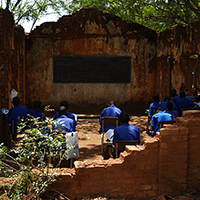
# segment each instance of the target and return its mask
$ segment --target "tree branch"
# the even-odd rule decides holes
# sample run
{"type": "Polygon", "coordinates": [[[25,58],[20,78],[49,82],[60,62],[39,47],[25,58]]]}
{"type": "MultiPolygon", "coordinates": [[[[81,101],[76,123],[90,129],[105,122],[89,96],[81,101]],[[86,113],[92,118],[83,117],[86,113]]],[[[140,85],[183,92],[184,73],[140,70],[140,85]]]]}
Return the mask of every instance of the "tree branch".
{"type": "Polygon", "coordinates": [[[13,8],[14,10],[16,8],[21,1],[22,0],[18,0],[15,4],[13,8]]]}
{"type": "Polygon", "coordinates": [[[163,16],[161,17],[173,18],[178,19],[186,24],[188,24],[187,21],[186,21],[182,18],[177,15],[174,15],[173,13],[166,10],[162,8],[161,8],[158,6],[150,3],[144,2],[145,4],[155,7],[160,10],[170,15],[168,16],[163,16]]]}
{"type": "Polygon", "coordinates": [[[9,10],[10,5],[11,1],[10,3],[11,0],[7,0],[6,3],[6,9],[9,10]]]}
{"type": "Polygon", "coordinates": [[[183,0],[187,8],[187,5],[198,17],[199,19],[200,17],[199,6],[198,9],[194,8],[194,6],[187,0],[183,0]]]}

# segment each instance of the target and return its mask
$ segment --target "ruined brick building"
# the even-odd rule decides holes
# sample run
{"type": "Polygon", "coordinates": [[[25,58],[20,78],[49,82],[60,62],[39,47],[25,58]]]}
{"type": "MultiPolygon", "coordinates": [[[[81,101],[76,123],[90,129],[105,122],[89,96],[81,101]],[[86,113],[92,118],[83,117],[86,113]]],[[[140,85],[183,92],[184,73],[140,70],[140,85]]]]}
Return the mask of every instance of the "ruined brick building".
{"type": "MultiPolygon", "coordinates": [[[[10,94],[12,89],[16,89],[19,93],[22,104],[29,106],[36,100],[41,100],[43,105],[50,104],[56,107],[63,100],[67,100],[74,108],[79,107],[94,108],[94,104],[100,110],[109,100],[114,99],[120,107],[130,111],[147,106],[150,102],[153,94],[158,93],[161,99],[170,94],[170,88],[180,89],[181,84],[185,82],[186,88],[191,88],[192,82],[192,73],[195,67],[196,61],[189,56],[200,53],[200,22],[191,23],[189,27],[176,26],[171,29],[158,34],[154,31],[131,21],[125,21],[113,15],[104,13],[95,9],[83,9],[71,15],[62,17],[56,22],[49,22],[35,28],[30,34],[26,34],[21,26],[16,27],[12,15],[9,11],[0,9],[0,92],[1,96],[0,100],[1,108],[11,108],[10,94]]],[[[121,186],[113,187],[117,180],[112,178],[113,172],[125,169],[126,173],[120,174],[118,178],[123,182],[124,191],[123,196],[128,197],[133,196],[138,199],[146,199],[163,193],[174,194],[180,193],[181,189],[194,189],[198,181],[192,170],[199,166],[199,145],[199,113],[190,113],[178,121],[180,126],[161,131],[161,135],[148,142],[140,149],[133,149],[127,148],[128,152],[125,152],[121,159],[113,161],[102,161],[102,163],[89,163],[79,162],[75,164],[75,169],[59,176],[63,176],[55,187],[59,187],[66,192],[74,192],[75,188],[80,188],[78,196],[87,195],[89,186],[84,183],[87,176],[87,184],[97,184],[89,194],[99,194],[103,192],[112,196],[118,195],[121,186]],[[103,177],[110,177],[110,188],[106,189],[107,185],[100,187],[102,177],[96,175],[103,173],[103,177]],[[135,162],[140,162],[139,169],[135,166],[135,162]],[[63,185],[67,181],[71,183],[70,185],[63,185]],[[152,148],[154,153],[153,157],[145,157],[152,155],[152,148]],[[89,179],[87,167],[90,171],[89,179]],[[155,169],[158,173],[151,173],[155,169]],[[193,120],[188,119],[190,116],[193,120]]],[[[0,125],[0,141],[5,139],[4,121],[1,114],[0,125]]],[[[70,193],[73,200],[75,193],[70,193]]]]}
{"type": "Polygon", "coordinates": [[[29,34],[24,34],[24,29],[20,26],[15,26],[12,14],[9,11],[0,9],[0,35],[1,45],[0,49],[1,55],[0,60],[1,108],[11,108],[10,92],[13,89],[17,90],[22,103],[30,107],[35,100],[41,100],[44,105],[50,104],[57,108],[62,100],[66,100],[75,108],[87,108],[87,110],[97,108],[100,112],[107,102],[114,99],[122,109],[125,109],[131,112],[138,108],[145,108],[151,101],[153,94],[159,93],[161,100],[170,93],[170,88],[176,88],[178,92],[181,84],[185,83],[187,88],[191,88],[192,82],[192,73],[195,67],[195,60],[190,58],[190,56],[199,53],[199,22],[192,23],[189,27],[184,28],[179,26],[174,27],[170,30],[158,34],[154,31],[131,21],[124,21],[119,17],[109,14],[104,13],[96,9],[83,9],[71,15],[62,17],[56,22],[47,22],[36,28],[29,34]],[[173,67],[170,67],[170,57],[174,59],[173,67]]]}

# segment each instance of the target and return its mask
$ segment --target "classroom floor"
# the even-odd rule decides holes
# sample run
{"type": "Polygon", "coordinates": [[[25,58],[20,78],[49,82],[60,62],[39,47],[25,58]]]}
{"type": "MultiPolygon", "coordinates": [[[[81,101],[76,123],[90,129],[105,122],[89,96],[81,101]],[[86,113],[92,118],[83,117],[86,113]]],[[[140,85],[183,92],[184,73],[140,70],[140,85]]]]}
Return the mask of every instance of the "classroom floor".
{"type": "MultiPolygon", "coordinates": [[[[76,130],[78,131],[79,145],[79,151],[80,155],[78,159],[78,160],[99,159],[103,159],[101,152],[101,139],[100,135],[98,131],[100,127],[99,122],[99,117],[97,116],[93,116],[83,117],[78,117],[78,118],[76,130]]],[[[141,144],[143,143],[145,139],[151,137],[143,131],[147,130],[146,129],[147,125],[147,116],[130,116],[130,120],[131,119],[129,123],[135,125],[139,128],[140,132],[141,144]]]]}

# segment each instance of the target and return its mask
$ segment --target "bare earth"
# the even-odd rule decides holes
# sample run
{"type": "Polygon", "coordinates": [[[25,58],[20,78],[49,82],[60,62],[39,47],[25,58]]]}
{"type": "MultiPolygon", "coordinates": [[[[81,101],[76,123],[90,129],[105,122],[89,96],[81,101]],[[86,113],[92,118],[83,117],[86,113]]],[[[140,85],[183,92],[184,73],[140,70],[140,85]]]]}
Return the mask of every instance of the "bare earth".
{"type": "MultiPolygon", "coordinates": [[[[97,159],[103,159],[103,158],[101,154],[101,144],[100,135],[98,131],[100,127],[99,122],[99,116],[88,116],[87,118],[83,117],[78,118],[76,130],[78,131],[79,143],[79,147],[80,155],[78,160],[97,159]]],[[[140,130],[141,143],[143,143],[146,138],[151,137],[145,133],[142,132],[146,130],[147,124],[147,116],[130,116],[130,124],[137,126],[140,130]]]]}

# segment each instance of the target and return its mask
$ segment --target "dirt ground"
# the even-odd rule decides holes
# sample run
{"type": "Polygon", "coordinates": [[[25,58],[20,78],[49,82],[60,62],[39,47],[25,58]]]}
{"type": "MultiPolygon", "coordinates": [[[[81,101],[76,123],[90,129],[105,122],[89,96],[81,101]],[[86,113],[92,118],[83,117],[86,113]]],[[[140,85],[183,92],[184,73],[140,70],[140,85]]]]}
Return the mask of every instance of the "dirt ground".
{"type": "MultiPolygon", "coordinates": [[[[80,155],[78,159],[78,160],[99,159],[103,159],[102,155],[101,154],[101,140],[100,135],[98,131],[100,127],[99,122],[99,117],[101,117],[97,115],[94,115],[90,116],[78,116],[77,125],[76,130],[78,131],[79,143],[79,151],[80,155]]],[[[147,116],[130,116],[130,120],[131,119],[129,123],[134,125],[138,127],[140,131],[141,144],[142,143],[143,143],[146,138],[151,137],[147,134],[142,132],[146,131],[147,123],[147,116]]]]}

